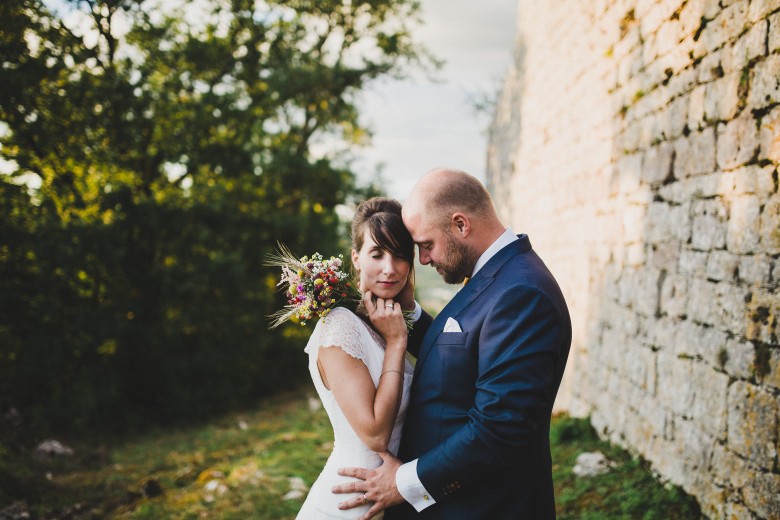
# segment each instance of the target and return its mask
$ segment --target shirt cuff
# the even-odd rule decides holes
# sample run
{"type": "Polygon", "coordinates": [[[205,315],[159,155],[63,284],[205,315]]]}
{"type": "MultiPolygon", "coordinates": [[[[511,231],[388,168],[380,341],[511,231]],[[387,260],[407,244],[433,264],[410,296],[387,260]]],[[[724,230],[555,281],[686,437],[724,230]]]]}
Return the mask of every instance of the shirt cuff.
{"type": "Polygon", "coordinates": [[[415,306],[410,315],[412,322],[417,322],[420,318],[422,314],[422,309],[419,303],[415,300],[415,306]]]}
{"type": "Polygon", "coordinates": [[[396,485],[399,492],[407,502],[411,504],[417,512],[419,512],[436,503],[421,483],[417,474],[417,466],[418,458],[408,463],[401,465],[396,472],[396,485]]]}

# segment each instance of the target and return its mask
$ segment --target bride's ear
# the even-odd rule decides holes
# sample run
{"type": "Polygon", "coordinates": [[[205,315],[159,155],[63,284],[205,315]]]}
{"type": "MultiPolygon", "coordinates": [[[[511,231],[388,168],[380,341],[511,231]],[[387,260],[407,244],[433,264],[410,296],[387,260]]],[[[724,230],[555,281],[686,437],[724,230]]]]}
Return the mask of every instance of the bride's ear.
{"type": "Polygon", "coordinates": [[[360,271],[359,261],[358,263],[359,256],[356,250],[352,249],[351,254],[351,259],[353,267],[358,271],[360,271]]]}

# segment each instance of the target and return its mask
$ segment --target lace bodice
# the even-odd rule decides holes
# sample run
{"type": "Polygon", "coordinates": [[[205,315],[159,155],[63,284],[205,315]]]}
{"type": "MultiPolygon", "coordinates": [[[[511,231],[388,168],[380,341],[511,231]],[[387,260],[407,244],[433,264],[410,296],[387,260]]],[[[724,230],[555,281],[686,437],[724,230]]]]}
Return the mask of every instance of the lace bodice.
{"type": "MultiPolygon", "coordinates": [[[[367,368],[376,387],[383,367],[385,341],[355,314],[345,308],[335,308],[326,317],[319,320],[305,348],[309,356],[309,371],[314,385],[332,424],[334,432],[334,448],[323,471],[312,487],[298,518],[302,519],[337,518],[357,518],[367,511],[368,506],[345,511],[338,510],[337,503],[350,499],[354,495],[336,495],[330,492],[333,485],[354,480],[336,475],[338,468],[345,467],[377,468],[381,463],[381,458],[364,444],[353,430],[331,392],[324,386],[317,364],[319,348],[340,348],[353,357],[362,361],[367,368]]],[[[407,359],[404,369],[404,384],[400,407],[389,443],[388,450],[397,453],[408,401],[409,388],[412,380],[413,368],[407,359]]]]}

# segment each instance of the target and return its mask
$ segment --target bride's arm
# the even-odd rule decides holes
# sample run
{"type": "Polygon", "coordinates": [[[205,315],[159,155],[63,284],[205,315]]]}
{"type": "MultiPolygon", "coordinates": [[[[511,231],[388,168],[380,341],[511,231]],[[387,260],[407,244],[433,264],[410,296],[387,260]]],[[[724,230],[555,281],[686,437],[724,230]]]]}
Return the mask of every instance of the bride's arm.
{"type": "Polygon", "coordinates": [[[375,451],[386,451],[400,404],[403,386],[404,358],[407,342],[407,332],[400,306],[396,304],[394,310],[386,309],[384,300],[377,301],[377,308],[372,313],[372,320],[380,320],[380,331],[386,339],[386,346],[382,372],[376,388],[365,364],[339,348],[320,348],[318,361],[324,382],[332,392],[337,402],[354,431],[369,448],[375,451]]]}

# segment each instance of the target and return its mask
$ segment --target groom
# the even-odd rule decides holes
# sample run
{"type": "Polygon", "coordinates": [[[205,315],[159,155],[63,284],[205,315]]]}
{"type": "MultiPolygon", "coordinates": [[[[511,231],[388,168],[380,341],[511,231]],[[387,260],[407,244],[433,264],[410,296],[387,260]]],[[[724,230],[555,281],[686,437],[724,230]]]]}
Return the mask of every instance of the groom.
{"type": "Polygon", "coordinates": [[[488,193],[479,181],[464,172],[441,169],[430,172],[416,184],[403,207],[403,219],[419,249],[420,263],[432,265],[447,283],[467,283],[432,322],[422,318],[417,326],[428,327],[420,346],[399,457],[382,453],[384,464],[375,470],[344,468],[339,473],[361,480],[334,487],[336,493],[361,492],[363,496],[341,503],[344,510],[372,501],[366,520],[387,507],[385,519],[554,519],[555,514],[549,439],[550,415],[565,367],[571,340],[571,323],[564,298],[554,278],[532,248],[527,235],[515,235],[500,223],[488,193]]]}

